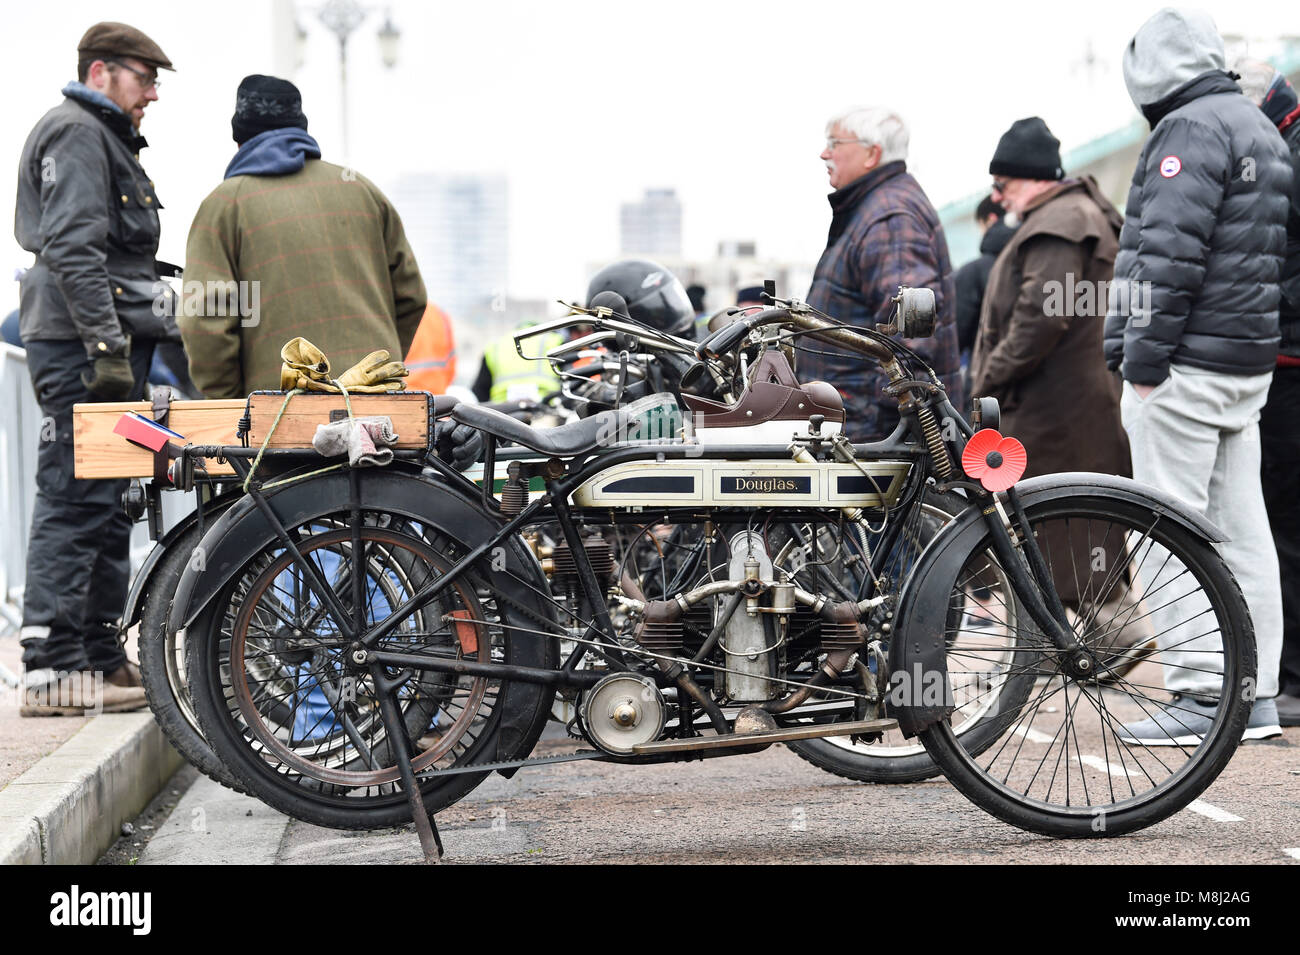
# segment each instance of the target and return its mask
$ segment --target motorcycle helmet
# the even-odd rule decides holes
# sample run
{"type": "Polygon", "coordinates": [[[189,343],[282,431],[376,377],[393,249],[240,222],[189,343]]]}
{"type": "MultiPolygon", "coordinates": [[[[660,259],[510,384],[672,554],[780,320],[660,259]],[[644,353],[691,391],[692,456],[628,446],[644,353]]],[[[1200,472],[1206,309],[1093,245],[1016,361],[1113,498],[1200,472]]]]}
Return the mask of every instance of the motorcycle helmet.
{"type": "Polygon", "coordinates": [[[694,313],[683,284],[667,269],[652,261],[641,259],[625,259],[602,268],[591,280],[587,294],[588,305],[597,294],[606,291],[616,292],[626,301],[630,318],[649,327],[682,338],[693,339],[694,313]]]}

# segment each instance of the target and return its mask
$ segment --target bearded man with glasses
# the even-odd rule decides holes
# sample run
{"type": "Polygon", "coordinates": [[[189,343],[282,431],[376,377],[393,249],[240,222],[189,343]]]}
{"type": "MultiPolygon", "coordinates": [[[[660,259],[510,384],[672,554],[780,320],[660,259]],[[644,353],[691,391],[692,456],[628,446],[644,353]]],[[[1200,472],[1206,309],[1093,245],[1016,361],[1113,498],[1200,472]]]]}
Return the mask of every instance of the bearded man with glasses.
{"type": "Polygon", "coordinates": [[[90,27],[78,45],[78,79],[63,88],[64,102],[43,116],[25,142],[19,170],[15,223],[16,241],[36,257],[21,279],[20,331],[34,388],[44,418],[38,450],[37,493],[29,542],[21,636],[27,685],[22,715],[78,715],[85,710],[124,711],[146,704],[137,669],[128,662],[118,640],[118,622],[127,594],[130,523],[119,504],[126,480],[74,480],[72,409],[77,402],[140,399],[156,343],[179,340],[170,294],[158,280],[159,202],[153,184],[139,163],[139,152],[147,143],[138,132],[147,106],[158,99],[157,70],[174,68],[160,47],[138,28],[106,21],[90,27]]]}

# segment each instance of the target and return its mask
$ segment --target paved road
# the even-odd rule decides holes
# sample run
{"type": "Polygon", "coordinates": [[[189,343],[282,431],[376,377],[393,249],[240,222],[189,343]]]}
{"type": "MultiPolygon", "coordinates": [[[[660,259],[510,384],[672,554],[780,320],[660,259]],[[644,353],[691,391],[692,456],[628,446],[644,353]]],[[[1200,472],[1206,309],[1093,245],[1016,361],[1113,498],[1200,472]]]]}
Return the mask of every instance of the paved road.
{"type": "MultiPolygon", "coordinates": [[[[507,781],[497,775],[438,817],[448,853],[444,862],[505,863],[674,862],[1203,863],[1300,864],[1300,728],[1292,728],[1279,740],[1243,745],[1225,772],[1192,808],[1138,834],[1111,840],[1059,841],[1023,832],[989,817],[942,780],[907,786],[862,786],[822,772],[780,746],[759,754],[678,765],[628,767],[582,762],[530,769],[507,781]]],[[[140,865],[218,863],[417,863],[421,857],[413,829],[350,833],[319,828],[287,818],[254,799],[232,793],[201,777],[186,787],[166,821],[151,820],[153,837],[138,850],[140,865]]],[[[568,749],[566,740],[544,740],[537,754],[568,749]]]]}

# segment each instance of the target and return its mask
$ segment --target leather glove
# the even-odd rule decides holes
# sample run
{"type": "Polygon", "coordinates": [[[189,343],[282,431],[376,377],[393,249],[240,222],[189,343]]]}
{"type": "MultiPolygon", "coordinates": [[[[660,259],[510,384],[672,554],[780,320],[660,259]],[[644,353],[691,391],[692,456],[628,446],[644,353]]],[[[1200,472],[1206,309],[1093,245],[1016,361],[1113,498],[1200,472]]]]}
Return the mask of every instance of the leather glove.
{"type": "Polygon", "coordinates": [[[323,351],[302,337],[296,337],[283,346],[281,353],[283,363],[281,373],[281,391],[288,391],[296,388],[319,391],[337,391],[329,384],[330,370],[330,363],[323,351]]]}
{"type": "Polygon", "coordinates": [[[483,453],[484,447],[482,433],[468,425],[458,423],[450,419],[445,419],[435,422],[434,441],[434,449],[441,460],[451,465],[457,470],[464,471],[477,462],[483,453]]]}
{"type": "Polygon", "coordinates": [[[101,355],[93,358],[92,371],[82,372],[80,377],[83,384],[92,395],[103,400],[124,400],[130,397],[135,383],[134,376],[129,359],[124,355],[101,355]]]}
{"type": "Polygon", "coordinates": [[[403,379],[409,373],[401,361],[391,360],[389,352],[381,349],[371,353],[341,374],[336,380],[350,392],[371,393],[403,390],[405,383],[403,379]]]}

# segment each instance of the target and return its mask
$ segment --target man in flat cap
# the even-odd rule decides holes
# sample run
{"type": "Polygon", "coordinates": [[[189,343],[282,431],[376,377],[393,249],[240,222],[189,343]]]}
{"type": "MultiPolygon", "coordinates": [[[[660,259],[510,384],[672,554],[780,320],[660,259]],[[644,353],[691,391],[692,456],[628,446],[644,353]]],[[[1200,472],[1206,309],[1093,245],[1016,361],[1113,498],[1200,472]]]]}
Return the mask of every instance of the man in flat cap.
{"type": "Polygon", "coordinates": [[[156,254],[159,240],[158,197],[137,156],[146,143],[139,131],[146,107],[158,98],[157,70],[173,68],[160,46],[139,30],[119,22],[92,25],[78,44],[78,79],[62,89],[64,101],[41,118],[25,142],[19,171],[15,223],[16,241],[36,257],[21,281],[20,328],[34,389],[44,418],[38,452],[37,493],[29,542],[22,630],[27,687],[22,715],[72,715],[87,709],[128,710],[145,704],[137,669],[127,661],[116,635],[127,592],[130,523],[119,506],[126,480],[74,480],[72,408],[78,402],[140,399],[156,341],[178,338],[170,302],[158,293],[156,254]]]}
{"type": "Polygon", "coordinates": [[[321,160],[321,148],[308,131],[299,91],[292,82],[272,76],[250,75],[238,87],[231,134],[239,147],[226,169],[224,180],[202,203],[191,226],[186,252],[184,303],[178,317],[195,385],[209,398],[243,397],[253,390],[279,388],[282,346],[297,335],[322,348],[336,369],[345,369],[378,348],[399,360],[407,354],[426,307],[426,291],[397,211],[377,187],[353,170],[321,160]]]}

